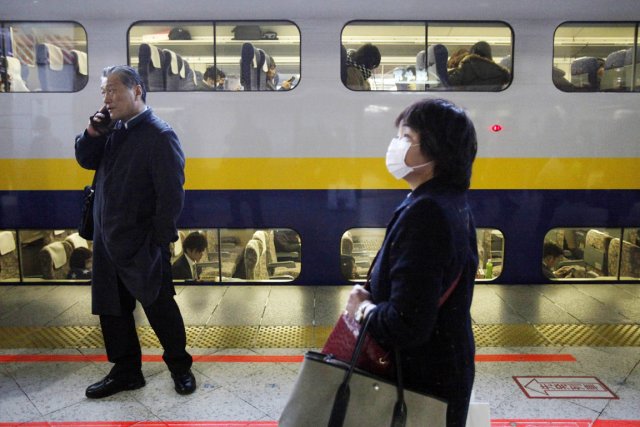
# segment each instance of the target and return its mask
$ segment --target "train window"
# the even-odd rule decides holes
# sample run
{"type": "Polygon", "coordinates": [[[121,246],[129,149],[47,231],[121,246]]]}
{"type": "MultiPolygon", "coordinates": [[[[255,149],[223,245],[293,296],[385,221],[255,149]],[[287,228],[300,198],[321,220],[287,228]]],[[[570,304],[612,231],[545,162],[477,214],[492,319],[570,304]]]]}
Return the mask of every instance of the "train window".
{"type": "Polygon", "coordinates": [[[638,238],[638,229],[600,228],[560,228],[549,231],[545,237],[542,258],[542,267],[544,275],[552,280],[573,279],[588,279],[595,280],[640,279],[640,250],[638,238]],[[622,248],[621,252],[621,236],[624,236],[622,248]]]}
{"type": "Polygon", "coordinates": [[[300,31],[293,23],[285,21],[217,22],[197,22],[176,21],[172,22],[138,22],[129,29],[129,64],[138,69],[149,91],[286,91],[296,87],[300,78],[300,31]]]}
{"type": "Polygon", "coordinates": [[[511,81],[512,29],[503,23],[439,22],[385,22],[353,21],[346,25],[342,30],[341,78],[346,87],[353,90],[420,91],[440,91],[444,90],[467,91],[499,91],[505,89],[511,81]]]}
{"type": "Polygon", "coordinates": [[[558,89],[569,92],[627,92],[640,90],[640,74],[638,74],[639,52],[636,38],[638,23],[565,23],[557,28],[554,37],[554,58],[552,72],[552,81],[558,89]]]}
{"type": "Polygon", "coordinates": [[[286,228],[271,228],[267,229],[216,229],[215,244],[209,247],[208,262],[205,266],[198,264],[199,271],[199,279],[205,281],[209,280],[219,282],[259,282],[263,281],[276,282],[290,282],[300,275],[301,245],[300,236],[293,230],[286,228]]]}
{"type": "Polygon", "coordinates": [[[18,250],[16,237],[16,232],[12,230],[0,230],[0,282],[16,282],[20,280],[18,250]]]}
{"type": "Polygon", "coordinates": [[[78,24],[71,22],[0,22],[1,39],[0,48],[0,92],[75,92],[84,88],[88,80],[87,42],[86,30],[78,24]]]}
{"type": "Polygon", "coordinates": [[[69,280],[87,281],[91,278],[92,256],[92,243],[79,236],[76,230],[59,230],[18,230],[20,271],[24,282],[52,281],[69,280]]]}
{"type": "Polygon", "coordinates": [[[496,278],[501,274],[502,270],[504,255],[504,237],[502,232],[496,229],[484,228],[477,228],[476,233],[479,263],[475,278],[480,282],[487,280],[492,280],[496,278]]]}
{"type": "Polygon", "coordinates": [[[383,243],[385,232],[385,228],[353,228],[345,232],[341,237],[340,252],[341,263],[340,268],[344,278],[356,282],[362,282],[366,281],[367,275],[372,262],[383,243]]]}
{"type": "Polygon", "coordinates": [[[172,276],[174,281],[219,281],[219,276],[218,260],[217,251],[219,246],[218,231],[215,229],[202,229],[198,230],[190,229],[180,229],[178,232],[179,239],[170,245],[172,270],[172,276]]]}

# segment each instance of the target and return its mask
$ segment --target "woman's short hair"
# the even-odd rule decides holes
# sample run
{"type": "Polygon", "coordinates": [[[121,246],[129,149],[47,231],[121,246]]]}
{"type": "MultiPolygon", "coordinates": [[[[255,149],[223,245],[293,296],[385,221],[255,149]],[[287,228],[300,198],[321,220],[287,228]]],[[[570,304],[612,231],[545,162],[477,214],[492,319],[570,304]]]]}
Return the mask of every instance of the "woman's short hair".
{"type": "Polygon", "coordinates": [[[433,99],[425,99],[412,104],[399,114],[395,121],[396,127],[404,125],[409,127],[420,135],[420,150],[435,161],[434,175],[444,180],[452,187],[461,191],[467,190],[470,186],[472,167],[477,151],[477,142],[475,128],[472,122],[463,109],[444,99],[437,98],[433,99]]]}

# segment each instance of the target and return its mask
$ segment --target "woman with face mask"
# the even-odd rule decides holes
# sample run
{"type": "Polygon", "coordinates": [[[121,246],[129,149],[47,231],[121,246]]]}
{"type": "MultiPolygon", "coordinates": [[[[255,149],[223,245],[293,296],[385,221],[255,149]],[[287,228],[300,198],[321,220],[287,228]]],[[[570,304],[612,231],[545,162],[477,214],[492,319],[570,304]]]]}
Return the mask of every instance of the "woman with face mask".
{"type": "Polygon", "coordinates": [[[467,191],[470,185],[471,172],[477,149],[475,129],[471,121],[462,109],[443,99],[426,99],[409,106],[396,119],[397,135],[390,143],[386,157],[387,168],[394,178],[406,180],[412,190],[396,210],[387,228],[384,241],[371,267],[367,287],[356,285],[351,292],[347,305],[347,313],[361,323],[370,316],[369,332],[384,348],[399,348],[401,365],[405,386],[429,393],[448,401],[447,426],[464,426],[473,383],[475,347],[471,325],[470,309],[478,260],[474,222],[467,200],[467,191]]]}

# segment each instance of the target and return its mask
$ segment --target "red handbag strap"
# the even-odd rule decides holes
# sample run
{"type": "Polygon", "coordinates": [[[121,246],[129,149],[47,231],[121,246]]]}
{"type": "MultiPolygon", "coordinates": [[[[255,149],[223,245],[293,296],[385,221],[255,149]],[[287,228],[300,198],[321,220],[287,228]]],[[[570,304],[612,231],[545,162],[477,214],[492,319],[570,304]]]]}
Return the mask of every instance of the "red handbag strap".
{"type": "Polygon", "coordinates": [[[460,280],[462,273],[462,269],[452,284],[447,290],[440,298],[438,302],[438,308],[440,308],[446,301],[457,286],[460,280]]]}

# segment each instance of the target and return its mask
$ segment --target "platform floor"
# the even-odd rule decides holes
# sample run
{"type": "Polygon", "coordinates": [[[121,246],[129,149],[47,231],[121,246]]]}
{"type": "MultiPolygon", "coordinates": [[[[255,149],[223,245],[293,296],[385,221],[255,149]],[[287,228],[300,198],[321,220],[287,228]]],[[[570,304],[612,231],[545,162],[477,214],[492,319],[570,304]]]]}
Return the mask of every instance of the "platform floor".
{"type": "MultiPolygon", "coordinates": [[[[160,358],[161,350],[141,310],[136,312],[144,355],[143,371],[148,384],[142,389],[125,392],[97,401],[85,399],[85,386],[102,378],[111,368],[105,359],[97,317],[90,314],[90,288],[83,286],[18,286],[0,286],[0,426],[143,426],[275,426],[296,378],[304,352],[320,347],[344,307],[350,287],[248,286],[178,286],[177,300],[183,312],[198,385],[195,394],[180,397],[173,391],[171,378],[160,358]]],[[[532,285],[528,286],[477,285],[472,310],[477,346],[475,400],[489,404],[492,427],[548,426],[640,426],[640,285],[532,285]]]]}

